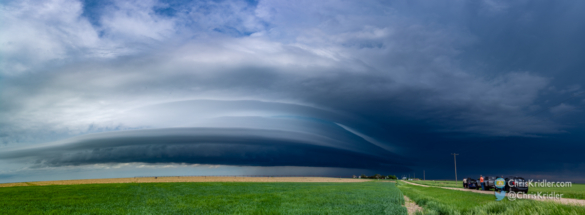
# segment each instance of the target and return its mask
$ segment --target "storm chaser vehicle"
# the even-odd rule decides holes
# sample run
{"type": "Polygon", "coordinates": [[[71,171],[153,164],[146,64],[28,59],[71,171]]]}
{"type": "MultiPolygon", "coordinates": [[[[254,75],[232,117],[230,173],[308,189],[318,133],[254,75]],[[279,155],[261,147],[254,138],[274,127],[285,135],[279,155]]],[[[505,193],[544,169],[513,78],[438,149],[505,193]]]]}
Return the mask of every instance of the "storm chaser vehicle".
{"type": "Polygon", "coordinates": [[[493,189],[497,188],[495,186],[495,181],[497,178],[498,177],[489,176],[485,176],[484,179],[484,188],[487,190],[489,190],[493,188],[493,189]]]}
{"type": "MultiPolygon", "coordinates": [[[[504,190],[508,192],[513,191],[515,192],[519,192],[528,193],[528,180],[527,182],[524,178],[516,176],[505,177],[505,185],[504,190]]],[[[501,190],[499,189],[495,188],[497,189],[495,190],[501,190]]]]}

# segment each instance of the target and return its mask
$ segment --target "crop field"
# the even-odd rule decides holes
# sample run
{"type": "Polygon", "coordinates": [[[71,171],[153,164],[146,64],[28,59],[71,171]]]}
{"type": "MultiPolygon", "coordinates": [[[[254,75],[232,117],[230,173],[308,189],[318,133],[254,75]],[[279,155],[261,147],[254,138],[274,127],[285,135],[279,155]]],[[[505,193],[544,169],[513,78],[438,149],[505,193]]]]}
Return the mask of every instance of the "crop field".
{"type": "Polygon", "coordinates": [[[402,193],[394,183],[368,182],[360,183],[272,183],[216,182],[194,183],[176,182],[178,183],[129,183],[107,184],[54,185],[42,186],[17,186],[0,188],[0,209],[2,214],[407,214],[402,193]]]}
{"type": "Polygon", "coordinates": [[[580,206],[566,205],[551,202],[547,202],[528,200],[522,200],[510,201],[505,199],[496,203],[494,195],[490,195],[431,187],[423,187],[399,183],[398,186],[404,194],[424,209],[424,214],[500,214],[504,215],[552,214],[585,214],[585,207],[580,206]]]}
{"type": "MultiPolygon", "coordinates": [[[[561,194],[563,194],[563,198],[585,199],[585,184],[572,184],[572,187],[529,187],[529,193],[548,192],[555,192],[561,194]]],[[[408,181],[410,182],[430,186],[441,187],[445,187],[462,188],[462,184],[461,180],[456,183],[453,181],[434,181],[429,180],[425,181],[408,181]]]]}
{"type": "Polygon", "coordinates": [[[8,183],[0,184],[0,187],[25,186],[63,185],[86,184],[99,184],[122,183],[150,183],[173,182],[366,182],[371,180],[344,178],[318,177],[246,177],[228,176],[230,177],[222,176],[174,176],[172,177],[147,177],[125,178],[90,179],[72,180],[46,181],[13,183],[8,183]]]}

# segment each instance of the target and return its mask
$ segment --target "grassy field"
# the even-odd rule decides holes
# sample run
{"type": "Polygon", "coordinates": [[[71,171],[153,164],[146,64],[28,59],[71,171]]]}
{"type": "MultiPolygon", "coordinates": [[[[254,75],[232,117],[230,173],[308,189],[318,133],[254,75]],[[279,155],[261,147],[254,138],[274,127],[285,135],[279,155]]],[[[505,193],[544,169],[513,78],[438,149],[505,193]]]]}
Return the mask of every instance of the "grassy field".
{"type": "MultiPolygon", "coordinates": [[[[564,198],[585,199],[585,184],[572,184],[572,187],[556,187],[552,188],[546,187],[529,187],[529,193],[547,192],[555,192],[560,194],[564,194],[563,197],[564,198]]],[[[429,180],[425,181],[408,181],[410,182],[425,185],[437,187],[447,187],[462,188],[462,184],[461,180],[456,183],[453,181],[434,181],[429,180]]]]}
{"type": "Polygon", "coordinates": [[[394,183],[371,182],[355,183],[253,183],[225,182],[207,182],[203,183],[140,183],[64,185],[6,187],[0,189],[0,213],[5,214],[407,214],[406,208],[402,206],[404,202],[403,195],[394,183]]]}
{"type": "Polygon", "coordinates": [[[476,193],[450,190],[440,188],[430,187],[423,187],[411,185],[400,183],[399,187],[402,192],[418,204],[422,206],[426,204],[427,200],[445,205],[451,206],[458,211],[464,212],[478,206],[494,202],[495,198],[493,195],[480,194],[476,193]]]}
{"type": "Polygon", "coordinates": [[[499,202],[495,202],[495,197],[491,195],[444,189],[432,187],[423,187],[399,183],[398,186],[403,193],[423,208],[425,214],[442,214],[446,215],[457,214],[498,214],[507,215],[552,214],[585,214],[585,207],[565,205],[548,202],[535,201],[529,200],[523,200],[509,201],[505,199],[499,202]]]}
{"type": "Polygon", "coordinates": [[[563,198],[585,199],[585,184],[572,184],[572,187],[553,187],[555,188],[549,187],[530,187],[529,189],[529,193],[546,192],[555,192],[561,194],[563,194],[563,198]]]}

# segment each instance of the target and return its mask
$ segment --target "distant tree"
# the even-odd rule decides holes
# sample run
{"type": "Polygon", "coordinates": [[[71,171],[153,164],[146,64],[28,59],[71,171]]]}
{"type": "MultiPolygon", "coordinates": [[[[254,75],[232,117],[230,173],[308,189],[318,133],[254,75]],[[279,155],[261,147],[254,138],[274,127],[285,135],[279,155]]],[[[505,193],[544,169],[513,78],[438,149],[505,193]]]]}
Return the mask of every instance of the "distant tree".
{"type": "Polygon", "coordinates": [[[388,177],[387,175],[388,179],[396,179],[398,178],[394,175],[388,175],[388,177]]]}
{"type": "Polygon", "coordinates": [[[372,176],[370,177],[374,179],[380,179],[384,177],[380,174],[376,174],[372,176]]]}
{"type": "Polygon", "coordinates": [[[360,177],[364,179],[367,178],[369,177],[364,174],[363,173],[360,177]]]}

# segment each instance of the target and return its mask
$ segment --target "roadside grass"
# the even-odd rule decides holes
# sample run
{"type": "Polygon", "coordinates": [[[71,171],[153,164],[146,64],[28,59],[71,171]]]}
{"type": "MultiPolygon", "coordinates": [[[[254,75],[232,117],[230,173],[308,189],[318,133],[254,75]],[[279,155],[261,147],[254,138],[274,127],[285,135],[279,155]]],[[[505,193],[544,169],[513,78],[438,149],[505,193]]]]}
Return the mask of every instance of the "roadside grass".
{"type": "Polygon", "coordinates": [[[370,182],[356,183],[248,183],[226,182],[207,182],[203,183],[142,183],[106,184],[62,185],[23,187],[12,187],[0,188],[0,213],[5,214],[407,214],[402,193],[393,183],[370,182]]]}
{"type": "Polygon", "coordinates": [[[465,212],[479,205],[483,205],[494,201],[495,197],[491,195],[482,194],[470,192],[458,191],[432,187],[422,187],[403,183],[399,183],[398,186],[403,193],[422,207],[428,204],[450,206],[447,208],[442,209],[438,211],[456,211],[465,212]]]}
{"type": "MultiPolygon", "coordinates": [[[[529,188],[529,193],[533,193],[544,192],[546,193],[555,192],[560,194],[564,194],[563,197],[564,198],[585,199],[585,184],[572,184],[572,187],[536,187],[534,186],[529,188]]],[[[454,182],[456,181],[447,181],[443,180],[437,181],[428,180],[424,181],[408,181],[413,183],[436,187],[445,187],[462,188],[462,181],[454,182]]]]}
{"type": "Polygon", "coordinates": [[[535,194],[539,192],[547,193],[554,192],[559,194],[563,194],[563,198],[585,199],[585,184],[572,184],[572,186],[570,187],[530,187],[528,193],[535,193],[535,194]]]}
{"type": "Polygon", "coordinates": [[[433,215],[437,214],[446,215],[457,215],[461,214],[480,215],[494,214],[495,215],[518,215],[541,214],[541,215],[550,214],[554,215],[559,214],[585,214],[585,207],[566,205],[549,202],[545,202],[529,200],[522,200],[510,201],[506,199],[496,202],[494,196],[490,195],[462,191],[450,190],[432,187],[422,187],[399,182],[398,186],[402,192],[420,206],[424,208],[424,211],[418,214],[426,214],[433,215]]]}

